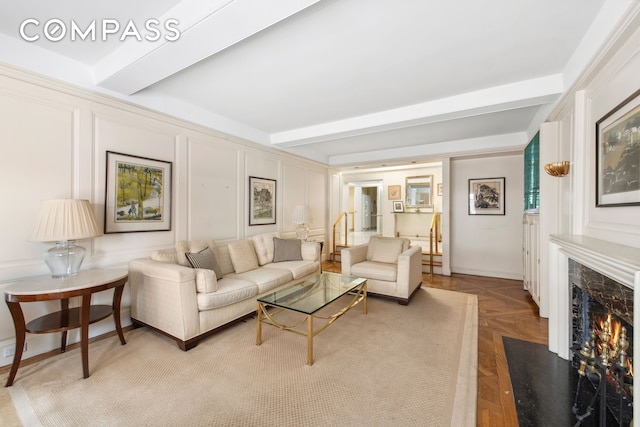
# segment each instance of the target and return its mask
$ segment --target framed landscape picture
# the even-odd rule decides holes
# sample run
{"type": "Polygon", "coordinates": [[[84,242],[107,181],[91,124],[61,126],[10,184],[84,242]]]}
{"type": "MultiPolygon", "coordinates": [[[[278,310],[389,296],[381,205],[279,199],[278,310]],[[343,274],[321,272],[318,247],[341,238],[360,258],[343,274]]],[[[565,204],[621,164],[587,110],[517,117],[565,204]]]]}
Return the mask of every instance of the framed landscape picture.
{"type": "Polygon", "coordinates": [[[249,177],[249,226],[257,225],[276,224],[276,180],[256,177],[249,177]]]}
{"type": "Polygon", "coordinates": [[[171,231],[171,199],[172,177],[172,163],[148,158],[107,151],[106,172],[105,218],[104,227],[105,234],[112,233],[140,232],[149,231],[171,231]]]}
{"type": "Polygon", "coordinates": [[[469,215],[505,215],[505,177],[498,178],[469,179],[469,190],[468,197],[469,215]]]}
{"type": "Polygon", "coordinates": [[[596,122],[596,207],[640,205],[640,132],[640,91],[638,91],[617,106],[613,110],[596,122]]]}

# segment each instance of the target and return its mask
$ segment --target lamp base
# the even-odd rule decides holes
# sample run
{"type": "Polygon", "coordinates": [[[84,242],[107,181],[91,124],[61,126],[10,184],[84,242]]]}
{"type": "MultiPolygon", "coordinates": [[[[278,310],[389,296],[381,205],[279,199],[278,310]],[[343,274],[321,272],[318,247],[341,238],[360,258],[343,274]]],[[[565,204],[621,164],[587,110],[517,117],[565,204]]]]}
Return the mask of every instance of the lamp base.
{"type": "Polygon", "coordinates": [[[74,276],[78,274],[86,252],[85,248],[75,245],[75,241],[66,241],[62,242],[56,242],[56,246],[52,247],[48,251],[44,253],[44,260],[50,270],[52,277],[63,277],[74,276]]]}
{"type": "Polygon", "coordinates": [[[308,235],[309,229],[306,225],[307,224],[300,224],[296,229],[297,238],[304,241],[307,239],[308,235]]]}

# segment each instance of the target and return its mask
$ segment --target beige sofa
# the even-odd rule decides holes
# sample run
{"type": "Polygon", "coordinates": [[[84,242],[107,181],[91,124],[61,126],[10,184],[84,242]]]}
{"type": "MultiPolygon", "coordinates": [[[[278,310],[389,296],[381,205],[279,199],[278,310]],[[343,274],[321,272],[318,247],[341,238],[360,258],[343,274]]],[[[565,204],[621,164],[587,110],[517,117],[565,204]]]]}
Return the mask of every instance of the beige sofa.
{"type": "Polygon", "coordinates": [[[372,236],[368,243],[342,249],[341,254],[341,268],[342,274],[357,277],[367,278],[367,290],[368,294],[383,296],[397,300],[401,305],[407,305],[415,292],[420,288],[422,281],[422,252],[420,246],[410,246],[410,239],[403,238],[372,236]]]}
{"type": "Polygon", "coordinates": [[[174,339],[182,350],[188,350],[196,346],[200,340],[233,321],[244,318],[256,311],[256,297],[301,281],[320,273],[321,267],[320,243],[280,239],[279,233],[266,233],[244,240],[219,243],[212,241],[183,241],[178,243],[176,249],[155,251],[150,258],[132,260],[129,264],[129,281],[131,289],[131,313],[133,324],[137,326],[148,326],[174,339]],[[214,261],[212,268],[192,268],[194,257],[197,266],[201,260],[214,261]]]}

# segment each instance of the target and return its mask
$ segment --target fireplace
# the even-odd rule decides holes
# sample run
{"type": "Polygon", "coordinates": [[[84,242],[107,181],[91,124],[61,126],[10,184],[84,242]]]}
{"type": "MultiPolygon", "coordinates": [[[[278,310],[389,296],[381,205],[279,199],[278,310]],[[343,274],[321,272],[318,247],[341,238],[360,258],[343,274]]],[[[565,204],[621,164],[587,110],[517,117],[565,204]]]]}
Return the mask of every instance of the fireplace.
{"type": "Polygon", "coordinates": [[[573,409],[577,422],[592,417],[602,426],[609,425],[629,426],[633,417],[633,290],[571,259],[568,263],[568,272],[571,291],[571,344],[572,364],[579,374],[576,386],[576,394],[573,409]]]}
{"type": "MultiPolygon", "coordinates": [[[[573,315],[573,286],[570,282],[570,266],[574,262],[590,269],[572,273],[573,281],[577,281],[576,274],[580,274],[580,281],[595,284],[609,285],[609,280],[630,290],[617,289],[622,292],[594,292],[603,295],[608,294],[615,299],[614,307],[620,312],[614,312],[618,317],[622,313],[631,320],[626,320],[632,328],[636,312],[640,307],[640,249],[582,235],[573,234],[549,235],[546,257],[549,266],[541,270],[541,289],[545,290],[543,301],[549,306],[549,350],[564,359],[571,360],[580,350],[574,348],[572,327],[573,315]],[[589,270],[605,276],[601,279],[588,280],[592,274],[589,270]],[[620,305],[627,308],[620,311],[620,305]],[[542,283],[543,278],[549,281],[542,283]]],[[[635,343],[640,343],[640,327],[627,334],[635,343]]],[[[635,419],[640,419],[640,411],[636,412],[634,403],[635,419]]]]}

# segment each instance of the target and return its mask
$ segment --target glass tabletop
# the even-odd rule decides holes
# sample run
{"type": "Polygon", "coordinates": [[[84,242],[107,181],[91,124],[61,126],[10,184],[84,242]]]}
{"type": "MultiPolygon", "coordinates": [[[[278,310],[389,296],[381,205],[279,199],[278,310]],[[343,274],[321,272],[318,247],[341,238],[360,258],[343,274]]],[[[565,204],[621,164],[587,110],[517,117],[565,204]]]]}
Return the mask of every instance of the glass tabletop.
{"type": "Polygon", "coordinates": [[[296,311],[307,314],[312,314],[332,302],[363,284],[368,279],[345,276],[335,273],[331,273],[325,272],[310,278],[295,285],[268,294],[258,298],[259,302],[296,311]]]}

